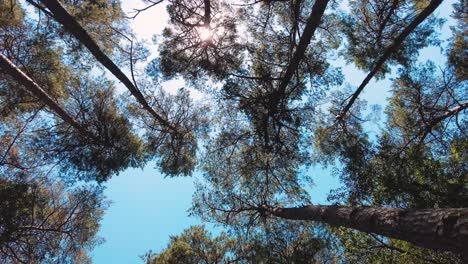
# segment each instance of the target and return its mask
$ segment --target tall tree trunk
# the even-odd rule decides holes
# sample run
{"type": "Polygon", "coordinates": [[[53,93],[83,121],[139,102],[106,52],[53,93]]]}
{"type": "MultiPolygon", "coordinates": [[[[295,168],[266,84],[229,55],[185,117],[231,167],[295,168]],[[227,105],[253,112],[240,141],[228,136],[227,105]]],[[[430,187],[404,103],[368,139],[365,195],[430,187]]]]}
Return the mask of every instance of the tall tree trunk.
{"type": "Polygon", "coordinates": [[[86,129],[77,122],[59,105],[35,82],[20,69],[4,55],[0,53],[0,67],[6,71],[6,73],[13,77],[19,83],[24,86],[27,90],[38,98],[44,103],[53,111],[64,121],[79,131],[83,135],[91,136],[86,129]]]}
{"type": "Polygon", "coordinates": [[[391,55],[399,49],[401,44],[406,38],[410,34],[428,17],[432,14],[443,1],[444,0],[432,0],[429,4],[403,31],[400,35],[396,37],[391,45],[386,49],[384,53],[375,64],[373,68],[362,82],[358,88],[353,94],[346,106],[343,109],[336,119],[338,120],[343,118],[357,99],[360,94],[370,81],[377,73],[381,68],[384,63],[389,59],[391,55]]]}
{"type": "Polygon", "coordinates": [[[271,214],[281,218],[295,220],[306,220],[323,222],[338,227],[346,227],[355,229],[363,232],[381,235],[410,242],[418,246],[428,248],[439,250],[446,250],[465,255],[468,253],[468,208],[411,209],[389,208],[353,207],[327,206],[313,206],[308,206],[293,208],[267,208],[266,210],[271,214]]]}
{"type": "Polygon", "coordinates": [[[210,0],[204,0],[204,26],[208,28],[209,28],[211,23],[211,5],[210,0]]]}
{"type": "Polygon", "coordinates": [[[324,13],[329,0],[316,0],[311,13],[308,19],[300,40],[295,52],[281,81],[277,90],[278,97],[280,97],[275,103],[275,107],[279,101],[279,99],[283,98],[287,86],[291,80],[294,74],[297,70],[300,62],[304,57],[305,52],[313,36],[321,21],[322,17],[324,13]]]}
{"type": "MultiPolygon", "coordinates": [[[[101,64],[105,67],[118,79],[125,85],[130,92],[144,108],[147,111],[161,124],[175,132],[178,132],[168,121],[157,113],[150,106],[141,92],[109,57],[101,50],[97,44],[88,33],[66,10],[57,0],[39,0],[50,12],[55,20],[64,26],[64,28],[78,39],[94,56],[101,64]]],[[[38,5],[33,0],[26,0],[30,3],[36,6],[38,5]]]]}

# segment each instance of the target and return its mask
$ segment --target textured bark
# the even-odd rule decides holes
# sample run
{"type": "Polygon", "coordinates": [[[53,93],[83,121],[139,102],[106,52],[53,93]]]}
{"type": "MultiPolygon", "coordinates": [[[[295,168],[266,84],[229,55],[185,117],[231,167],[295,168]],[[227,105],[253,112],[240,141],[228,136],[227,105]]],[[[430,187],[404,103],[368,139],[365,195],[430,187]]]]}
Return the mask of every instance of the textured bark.
{"type": "Polygon", "coordinates": [[[354,93],[347,104],[343,109],[337,119],[338,120],[344,117],[360,94],[370,81],[374,77],[384,64],[395,51],[397,51],[400,46],[407,36],[413,32],[416,28],[419,25],[429,16],[432,14],[443,1],[444,0],[432,0],[429,4],[403,31],[385,51],[383,55],[375,64],[373,68],[368,74],[358,88],[354,93]]]}
{"type": "Polygon", "coordinates": [[[38,98],[44,103],[53,111],[64,121],[79,131],[82,135],[89,135],[89,133],[79,124],[60,106],[56,102],[36,83],[12,62],[6,57],[0,53],[0,67],[5,70],[7,74],[8,74],[12,77],[22,85],[30,92],[38,98]]]}
{"type": "MultiPolygon", "coordinates": [[[[145,110],[149,112],[158,122],[176,132],[176,130],[167,120],[154,111],[148,103],[141,92],[138,89],[113,61],[106,55],[104,53],[83,27],[71,16],[57,0],[39,0],[43,5],[48,8],[54,19],[64,26],[66,30],[76,37],[94,56],[101,64],[105,67],[118,79],[125,85],[130,92],[137,100],[141,104],[145,110]]],[[[34,4],[34,0],[26,0],[29,2],[34,4]]]]}
{"type": "Polygon", "coordinates": [[[363,232],[381,235],[410,242],[418,246],[428,248],[439,250],[445,250],[459,253],[466,254],[468,249],[468,208],[413,209],[387,208],[353,207],[325,206],[305,206],[296,208],[271,208],[266,210],[273,215],[282,218],[294,220],[307,220],[323,222],[335,226],[352,228],[363,232]]]}

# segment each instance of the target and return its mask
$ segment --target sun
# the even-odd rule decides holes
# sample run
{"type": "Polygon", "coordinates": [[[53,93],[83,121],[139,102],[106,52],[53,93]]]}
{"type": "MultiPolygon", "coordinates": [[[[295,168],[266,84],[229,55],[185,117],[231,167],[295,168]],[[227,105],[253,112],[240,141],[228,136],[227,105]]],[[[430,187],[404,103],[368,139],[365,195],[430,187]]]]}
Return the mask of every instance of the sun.
{"type": "Polygon", "coordinates": [[[207,27],[203,26],[205,27],[200,27],[197,29],[198,33],[199,36],[202,41],[208,41],[212,40],[213,35],[213,31],[208,27],[207,27]]]}

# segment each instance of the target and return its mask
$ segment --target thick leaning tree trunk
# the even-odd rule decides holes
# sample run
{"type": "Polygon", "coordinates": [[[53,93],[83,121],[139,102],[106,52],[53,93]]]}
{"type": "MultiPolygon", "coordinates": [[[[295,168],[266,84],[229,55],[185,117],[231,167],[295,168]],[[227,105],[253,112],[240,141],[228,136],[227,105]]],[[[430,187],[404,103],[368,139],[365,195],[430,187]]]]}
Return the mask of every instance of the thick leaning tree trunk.
{"type": "MultiPolygon", "coordinates": [[[[142,106],[147,111],[162,125],[177,133],[177,129],[165,118],[157,113],[149,104],[142,93],[136,86],[104,52],[99,47],[97,44],[88,33],[62,5],[56,0],[39,0],[45,7],[49,9],[50,13],[56,21],[63,25],[65,29],[83,44],[101,64],[111,72],[117,79],[123,83],[130,92],[142,106]]],[[[26,1],[37,7],[38,6],[36,2],[32,0],[28,0],[26,1]]]]}
{"type": "Polygon", "coordinates": [[[439,250],[445,250],[460,253],[466,257],[468,250],[468,208],[415,209],[385,208],[357,207],[323,206],[318,205],[314,206],[308,206],[293,208],[271,208],[266,210],[271,214],[281,218],[295,220],[307,220],[323,222],[338,227],[346,227],[355,229],[363,232],[381,235],[410,242],[421,247],[439,250]]]}
{"type": "Polygon", "coordinates": [[[25,89],[38,98],[53,111],[64,121],[76,129],[84,135],[92,135],[83,127],[72,117],[58,104],[35,82],[20,69],[11,61],[7,57],[0,53],[0,68],[4,69],[5,72],[15,79],[19,83],[24,86],[25,89]]]}

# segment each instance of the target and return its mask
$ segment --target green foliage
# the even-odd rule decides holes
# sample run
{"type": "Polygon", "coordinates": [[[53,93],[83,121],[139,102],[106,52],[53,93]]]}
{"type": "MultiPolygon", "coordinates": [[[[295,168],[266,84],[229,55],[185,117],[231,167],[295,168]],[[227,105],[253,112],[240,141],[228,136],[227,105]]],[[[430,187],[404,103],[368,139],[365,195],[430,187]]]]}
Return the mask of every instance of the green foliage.
{"type": "Polygon", "coordinates": [[[170,2],[167,8],[170,18],[169,26],[162,32],[163,43],[159,46],[160,54],[159,63],[150,64],[149,72],[160,72],[166,77],[171,78],[180,75],[189,80],[196,80],[206,74],[221,79],[240,66],[241,60],[242,47],[238,44],[235,18],[231,15],[232,11],[229,6],[222,1],[216,0],[209,1],[210,7],[210,13],[205,14],[204,1],[200,0],[194,1],[179,0],[170,2]]]}
{"type": "Polygon", "coordinates": [[[168,247],[158,254],[148,253],[147,264],[172,264],[211,263],[228,263],[232,257],[228,256],[234,252],[235,240],[222,233],[214,238],[212,238],[211,234],[205,230],[203,226],[194,226],[185,230],[181,235],[171,237],[168,247]]]}
{"type": "Polygon", "coordinates": [[[188,176],[194,169],[197,162],[197,134],[203,133],[203,125],[204,121],[202,113],[203,109],[199,109],[192,103],[187,90],[180,89],[175,96],[165,95],[165,111],[173,122],[178,128],[177,132],[168,135],[161,139],[152,130],[148,130],[147,136],[148,148],[148,152],[158,157],[158,163],[163,173],[173,176],[181,175],[188,176]]]}
{"type": "Polygon", "coordinates": [[[285,147],[275,151],[265,148],[263,139],[258,137],[245,126],[238,126],[230,128],[225,127],[223,131],[212,141],[206,147],[202,161],[203,166],[201,168],[204,174],[205,181],[197,187],[197,191],[194,197],[192,212],[208,221],[214,220],[222,223],[240,227],[256,223],[260,220],[255,212],[255,208],[267,204],[274,204],[308,202],[308,197],[299,183],[298,171],[303,163],[304,156],[295,149],[293,144],[285,143],[285,147]]]}
{"type": "Polygon", "coordinates": [[[281,221],[280,223],[271,224],[266,232],[256,233],[247,237],[238,234],[235,238],[230,236],[223,232],[214,237],[202,226],[193,226],[183,231],[181,235],[171,237],[168,247],[160,252],[155,254],[150,251],[145,255],[147,264],[210,263],[289,263],[293,264],[306,263],[318,263],[314,261],[322,260],[322,253],[324,253],[325,242],[313,237],[314,232],[312,226],[305,225],[298,225],[294,223],[281,221]]]}
{"type": "Polygon", "coordinates": [[[86,180],[106,181],[110,177],[129,167],[140,167],[145,161],[145,157],[142,142],[137,136],[133,134],[131,125],[127,119],[117,112],[116,102],[113,98],[114,90],[111,83],[102,79],[91,79],[81,78],[70,82],[71,87],[74,91],[70,101],[66,105],[68,110],[76,116],[79,123],[86,128],[89,133],[85,134],[72,128],[67,124],[60,124],[51,131],[47,130],[38,134],[34,142],[34,148],[42,151],[44,159],[66,160],[60,164],[61,172],[66,178],[86,180]]]}
{"type": "Polygon", "coordinates": [[[24,18],[24,12],[16,1],[2,1],[0,4],[0,12],[1,16],[0,21],[0,25],[2,25],[2,28],[11,28],[18,27],[21,25],[22,21],[24,18]]]}
{"type": "MultiPolygon", "coordinates": [[[[449,116],[441,120],[442,121],[432,126],[431,123],[438,118],[444,116],[445,112],[458,106],[464,99],[464,92],[468,86],[467,82],[456,78],[456,73],[452,67],[445,68],[439,71],[431,61],[426,63],[400,71],[400,76],[394,80],[393,87],[393,95],[390,99],[387,114],[389,117],[388,123],[389,129],[392,133],[397,133],[399,137],[406,142],[410,142],[415,137],[427,137],[443,139],[447,135],[456,132],[460,127],[456,127],[445,129],[445,124],[452,120],[449,116]],[[424,128],[430,128],[430,134],[424,132],[424,128]]],[[[458,123],[461,128],[466,125],[465,117],[461,116],[458,123]]],[[[436,143],[430,143],[435,146],[436,143]]]]}
{"type": "Polygon", "coordinates": [[[350,202],[355,203],[363,202],[375,205],[388,205],[396,207],[415,207],[420,208],[443,207],[465,207],[467,195],[465,187],[467,183],[466,174],[466,166],[462,163],[455,161],[452,157],[448,160],[441,160],[432,154],[429,149],[421,147],[409,147],[398,153],[398,148],[392,141],[391,137],[387,134],[372,151],[365,163],[353,170],[348,168],[354,165],[347,164],[341,175],[342,179],[348,184],[343,193],[336,193],[334,197],[339,197],[345,193],[350,202]]]}
{"type": "Polygon", "coordinates": [[[0,195],[2,199],[0,205],[1,218],[0,227],[0,261],[7,263],[91,263],[86,252],[100,242],[96,236],[103,211],[107,206],[102,195],[102,188],[90,186],[84,186],[66,191],[62,184],[49,182],[43,179],[29,182],[16,182],[0,179],[0,195]]]}
{"type": "Polygon", "coordinates": [[[466,187],[467,181],[466,152],[460,149],[467,139],[463,132],[466,127],[466,118],[462,115],[446,115],[449,110],[456,107],[463,98],[466,83],[455,78],[451,67],[438,74],[432,62],[400,72],[400,76],[394,80],[392,96],[386,110],[387,124],[374,142],[369,141],[361,126],[358,109],[353,110],[354,115],[343,121],[342,130],[319,127],[316,133],[320,161],[325,162],[338,158],[341,166],[338,170],[341,178],[346,185],[341,191],[336,191],[330,198],[355,204],[402,207],[430,208],[435,207],[465,207],[468,193],[466,187]]]}
{"type": "MultiPolygon", "coordinates": [[[[154,95],[147,97],[153,101],[157,111],[163,113],[175,129],[171,130],[163,126],[150,115],[133,104],[129,106],[129,114],[136,119],[140,127],[144,129],[145,155],[150,159],[155,159],[159,167],[163,173],[169,176],[187,176],[191,174],[197,164],[197,149],[198,151],[197,138],[203,138],[207,134],[209,109],[205,106],[195,104],[190,97],[190,92],[186,89],[179,89],[175,95],[172,95],[158,88],[154,95]]],[[[154,82],[146,85],[157,85],[154,82]]]]}
{"type": "Polygon", "coordinates": [[[413,246],[409,243],[402,241],[387,238],[375,235],[371,235],[365,234],[344,228],[339,228],[332,231],[338,238],[338,243],[342,243],[344,249],[342,254],[338,258],[345,263],[370,263],[374,264],[395,263],[410,263],[414,264],[421,263],[436,263],[440,264],[449,263],[462,263],[457,257],[450,253],[438,252],[413,246]]]}
{"type": "MultiPolygon", "coordinates": [[[[343,15],[342,32],[346,36],[347,42],[343,56],[348,62],[352,62],[359,68],[366,71],[371,70],[375,62],[393,42],[396,37],[411,23],[419,12],[426,6],[428,1],[386,0],[367,0],[363,1],[350,1],[351,13],[343,15]]],[[[438,45],[440,42],[435,33],[435,27],[441,25],[443,20],[431,17],[421,25],[417,27],[411,35],[407,37],[400,48],[391,55],[379,72],[378,77],[383,78],[385,74],[390,72],[390,66],[399,64],[405,67],[409,67],[418,54],[418,50],[430,45],[438,45]]]]}
{"type": "MultiPolygon", "coordinates": [[[[124,19],[124,13],[121,8],[121,2],[118,0],[63,0],[62,3],[66,9],[83,27],[97,43],[102,50],[108,54],[112,54],[115,52],[120,52],[117,44],[122,37],[120,34],[129,34],[129,30],[124,19]]],[[[71,56],[73,56],[81,62],[79,63],[84,63],[83,58],[79,59],[77,56],[89,56],[83,49],[83,45],[67,32],[60,25],[54,25],[59,35],[66,37],[68,48],[71,56]]],[[[88,61],[93,61],[90,57],[88,61]]]]}
{"type": "Polygon", "coordinates": [[[28,215],[28,208],[30,208],[33,203],[33,196],[28,191],[28,185],[24,183],[9,182],[8,180],[0,179],[0,198],[1,202],[0,213],[1,230],[0,239],[0,245],[4,245],[13,239],[15,226],[19,223],[26,220],[28,215]]]}
{"type": "Polygon", "coordinates": [[[466,48],[467,44],[467,34],[466,29],[468,25],[468,2],[461,0],[454,4],[453,3],[454,11],[452,17],[456,19],[457,25],[452,28],[454,35],[451,40],[451,44],[450,48],[448,52],[448,60],[450,65],[454,67],[457,78],[462,81],[466,81],[468,78],[468,74],[467,69],[468,65],[466,59],[468,56],[466,48]]]}
{"type": "MultiPolygon", "coordinates": [[[[61,54],[62,50],[51,36],[51,33],[41,28],[36,29],[33,21],[26,20],[22,9],[19,3],[15,1],[2,1],[0,4],[0,16],[8,19],[0,20],[0,51],[7,56],[37,83],[42,86],[47,93],[55,99],[66,98],[67,94],[65,87],[66,80],[71,76],[71,69],[61,61],[61,54]]],[[[0,70],[0,120],[3,120],[10,115],[18,115],[26,112],[35,110],[42,105],[37,98],[26,92],[20,85],[0,70]]]]}
{"type": "MultiPolygon", "coordinates": [[[[25,20],[19,4],[15,1],[3,1],[1,11],[13,18],[0,24],[2,34],[0,36],[5,40],[0,48],[9,57],[52,98],[61,102],[77,117],[79,123],[91,132],[85,136],[80,132],[72,130],[66,125],[59,124],[48,126],[54,129],[41,130],[33,136],[37,140],[29,146],[24,146],[24,149],[33,148],[27,153],[42,153],[39,159],[54,161],[59,161],[63,176],[70,178],[87,179],[94,179],[100,182],[107,180],[110,176],[129,166],[142,166],[142,149],[140,140],[130,132],[131,127],[127,120],[118,113],[114,102],[112,98],[114,91],[110,82],[103,80],[92,80],[83,72],[77,70],[73,71],[76,62],[66,60],[67,56],[61,47],[60,41],[56,40],[56,32],[50,31],[49,27],[36,26],[34,21],[25,20]],[[69,162],[62,163],[63,159],[69,162]]],[[[34,112],[43,108],[43,104],[40,99],[33,96],[26,91],[9,76],[5,76],[0,83],[1,111],[1,120],[16,119],[15,115],[22,115],[26,112],[34,112]]],[[[94,21],[88,24],[92,32],[99,33],[99,28],[109,30],[108,21],[117,18],[117,14],[112,14],[105,10],[106,4],[102,3],[98,6],[95,2],[82,6],[73,12],[79,14],[80,21],[94,21]]],[[[112,5],[120,11],[120,7],[113,3],[112,5]]],[[[50,122],[46,118],[44,122],[50,122]]]]}
{"type": "Polygon", "coordinates": [[[228,1],[172,0],[166,5],[170,20],[162,35],[155,39],[160,54],[145,67],[152,82],[138,74],[136,62],[148,57],[148,52],[136,39],[130,52],[120,41],[133,39],[118,0],[65,0],[60,2],[104,51],[120,62],[131,63],[133,85],[141,91],[149,105],[167,124],[130,99],[115,100],[117,91],[105,77],[96,77],[100,71],[93,57],[73,35],[66,31],[38,1],[31,0],[40,14],[31,16],[17,1],[0,1],[0,51],[41,87],[75,122],[65,123],[38,98],[29,93],[13,78],[0,69],[0,171],[0,257],[1,261],[37,263],[49,262],[70,263],[90,262],[86,252],[96,244],[96,235],[104,207],[101,188],[84,186],[65,188],[62,183],[53,183],[58,176],[70,184],[83,180],[101,183],[129,167],[141,167],[152,159],[167,176],[188,176],[198,168],[203,178],[196,186],[191,214],[222,225],[229,231],[214,237],[202,227],[193,227],[172,238],[168,247],[159,253],[147,255],[147,263],[329,263],[340,262],[385,263],[389,261],[414,263],[458,261],[453,255],[416,248],[409,243],[343,229],[325,229],[317,224],[272,218],[270,208],[298,206],[313,201],[303,184],[310,179],[305,173],[309,165],[319,163],[339,175],[344,187],[331,194],[332,201],[340,204],[411,208],[467,207],[467,185],[466,90],[465,35],[466,14],[465,1],[456,3],[453,16],[457,21],[448,49],[448,66],[439,73],[433,63],[419,64],[415,62],[420,49],[441,43],[435,33],[444,20],[431,16],[409,34],[378,70],[377,77],[382,79],[396,65],[401,66],[393,84],[381,130],[368,130],[365,101],[357,99],[345,114],[342,108],[351,100],[336,59],[343,59],[362,70],[370,70],[385,51],[431,1],[389,0],[349,1],[347,10],[339,10],[338,1],[246,1],[245,5],[231,5],[228,1]],[[182,77],[188,85],[174,94],[163,91],[159,81],[182,77]],[[203,92],[203,104],[192,100],[189,91],[193,88],[203,92]],[[317,17],[322,19],[309,40],[305,31],[317,17]],[[318,17],[311,16],[313,6],[327,4],[326,11],[318,17]]]}

